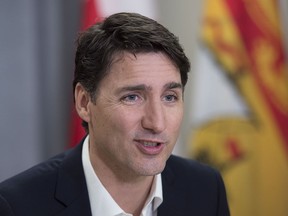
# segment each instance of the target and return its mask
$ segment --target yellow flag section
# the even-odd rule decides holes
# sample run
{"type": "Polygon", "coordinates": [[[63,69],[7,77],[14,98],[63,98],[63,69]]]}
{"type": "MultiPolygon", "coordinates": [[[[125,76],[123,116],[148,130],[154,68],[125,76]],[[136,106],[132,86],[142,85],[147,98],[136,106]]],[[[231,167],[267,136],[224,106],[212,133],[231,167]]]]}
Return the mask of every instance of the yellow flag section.
{"type": "Polygon", "coordinates": [[[205,7],[201,36],[202,41],[209,50],[214,59],[225,74],[233,84],[248,107],[249,111],[246,117],[218,117],[201,124],[193,133],[191,144],[191,154],[195,158],[216,167],[221,171],[226,185],[231,214],[233,216],[288,216],[288,72],[284,54],[278,5],[276,0],[207,0],[205,7]]]}

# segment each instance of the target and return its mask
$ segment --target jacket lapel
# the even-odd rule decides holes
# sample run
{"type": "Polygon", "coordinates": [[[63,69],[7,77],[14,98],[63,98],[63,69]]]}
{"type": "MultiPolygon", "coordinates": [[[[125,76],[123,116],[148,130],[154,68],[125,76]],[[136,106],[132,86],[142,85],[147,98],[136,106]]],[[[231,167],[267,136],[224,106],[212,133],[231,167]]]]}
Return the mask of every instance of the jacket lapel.
{"type": "Polygon", "coordinates": [[[175,203],[176,197],[182,197],[177,195],[178,193],[175,187],[175,176],[172,170],[170,169],[168,164],[167,164],[164,170],[161,175],[162,175],[162,179],[163,197],[163,202],[159,207],[157,213],[158,216],[172,216],[179,215],[176,213],[180,212],[177,210],[177,203],[175,203]]]}
{"type": "Polygon", "coordinates": [[[55,198],[59,201],[67,207],[63,211],[59,212],[58,216],[75,216],[81,215],[90,216],[91,212],[89,198],[83,169],[82,162],[82,144],[79,144],[77,147],[68,152],[66,157],[63,161],[62,165],[59,169],[57,187],[56,185],[55,198]]]}
{"type": "MultiPolygon", "coordinates": [[[[187,184],[182,184],[187,180],[183,179],[182,179],[175,175],[172,168],[173,158],[175,156],[171,155],[166,164],[166,166],[162,174],[163,199],[163,203],[159,206],[157,213],[158,216],[187,216],[187,206],[189,206],[189,208],[194,208],[194,206],[185,195],[185,185],[187,184]]],[[[173,164],[174,168],[179,169],[179,167],[175,167],[173,164]]]]}

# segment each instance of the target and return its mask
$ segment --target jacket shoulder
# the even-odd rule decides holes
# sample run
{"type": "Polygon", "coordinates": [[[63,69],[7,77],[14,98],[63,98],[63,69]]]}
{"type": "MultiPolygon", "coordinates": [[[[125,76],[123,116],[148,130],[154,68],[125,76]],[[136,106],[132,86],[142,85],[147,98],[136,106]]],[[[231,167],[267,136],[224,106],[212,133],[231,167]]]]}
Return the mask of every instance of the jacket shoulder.
{"type": "MultiPolygon", "coordinates": [[[[48,202],[50,199],[54,197],[55,189],[59,167],[61,166],[62,162],[66,156],[67,152],[65,152],[50,159],[33,167],[14,176],[0,183],[0,215],[14,215],[2,212],[14,212],[16,216],[18,211],[22,212],[21,215],[26,215],[24,211],[29,211],[34,208],[35,209],[39,209],[42,207],[43,211],[45,211],[45,207],[40,205],[48,202]]],[[[62,206],[58,204],[59,205],[52,208],[61,210],[62,206]]]]}
{"type": "Polygon", "coordinates": [[[42,180],[49,181],[49,179],[55,175],[57,170],[66,154],[67,153],[62,153],[46,161],[36,165],[12,177],[0,183],[0,192],[8,190],[14,190],[22,188],[24,189],[26,188],[25,186],[33,185],[36,186],[38,181],[42,182],[42,180]]]}
{"type": "Polygon", "coordinates": [[[192,214],[199,215],[214,215],[229,216],[229,210],[226,197],[225,187],[220,173],[215,169],[209,166],[193,160],[171,155],[167,161],[166,166],[162,174],[163,196],[164,200],[159,209],[159,215],[163,215],[167,216],[174,215],[188,215],[192,214]]]}
{"type": "Polygon", "coordinates": [[[184,175],[188,177],[190,176],[194,178],[198,176],[201,177],[205,178],[210,176],[210,177],[214,175],[218,175],[219,172],[214,168],[207,165],[194,160],[181,157],[173,155],[171,155],[167,162],[166,168],[172,171],[175,175],[179,175],[183,176],[184,175]]]}

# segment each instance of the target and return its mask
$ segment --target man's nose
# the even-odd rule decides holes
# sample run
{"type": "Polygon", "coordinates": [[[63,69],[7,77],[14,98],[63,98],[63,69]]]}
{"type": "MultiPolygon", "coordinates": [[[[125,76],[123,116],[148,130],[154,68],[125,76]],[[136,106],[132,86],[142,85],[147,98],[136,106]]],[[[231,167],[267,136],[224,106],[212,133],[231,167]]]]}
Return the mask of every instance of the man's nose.
{"type": "Polygon", "coordinates": [[[159,101],[155,102],[156,101],[149,101],[151,102],[147,102],[145,105],[142,121],[142,127],[146,129],[147,130],[151,131],[154,133],[160,133],[166,129],[166,125],[165,108],[163,104],[159,101]]]}

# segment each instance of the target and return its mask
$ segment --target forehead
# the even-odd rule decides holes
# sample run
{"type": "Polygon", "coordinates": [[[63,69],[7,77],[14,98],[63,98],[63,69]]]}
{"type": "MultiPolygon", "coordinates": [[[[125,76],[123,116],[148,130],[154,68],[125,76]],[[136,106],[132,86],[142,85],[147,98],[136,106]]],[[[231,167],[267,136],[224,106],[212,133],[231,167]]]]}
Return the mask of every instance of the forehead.
{"type": "Polygon", "coordinates": [[[180,71],[165,53],[157,52],[140,53],[134,54],[127,52],[122,52],[122,53],[115,55],[112,62],[107,74],[120,79],[123,77],[128,78],[135,78],[141,75],[147,77],[156,78],[160,76],[180,77],[180,71]]]}
{"type": "Polygon", "coordinates": [[[178,89],[182,91],[184,90],[181,80],[180,71],[165,54],[161,53],[142,53],[135,55],[129,53],[125,53],[114,59],[116,60],[111,64],[106,76],[105,76],[100,83],[98,90],[100,94],[105,94],[105,97],[114,95],[118,95],[123,92],[132,91],[142,91],[159,94],[168,89],[178,89]]]}

